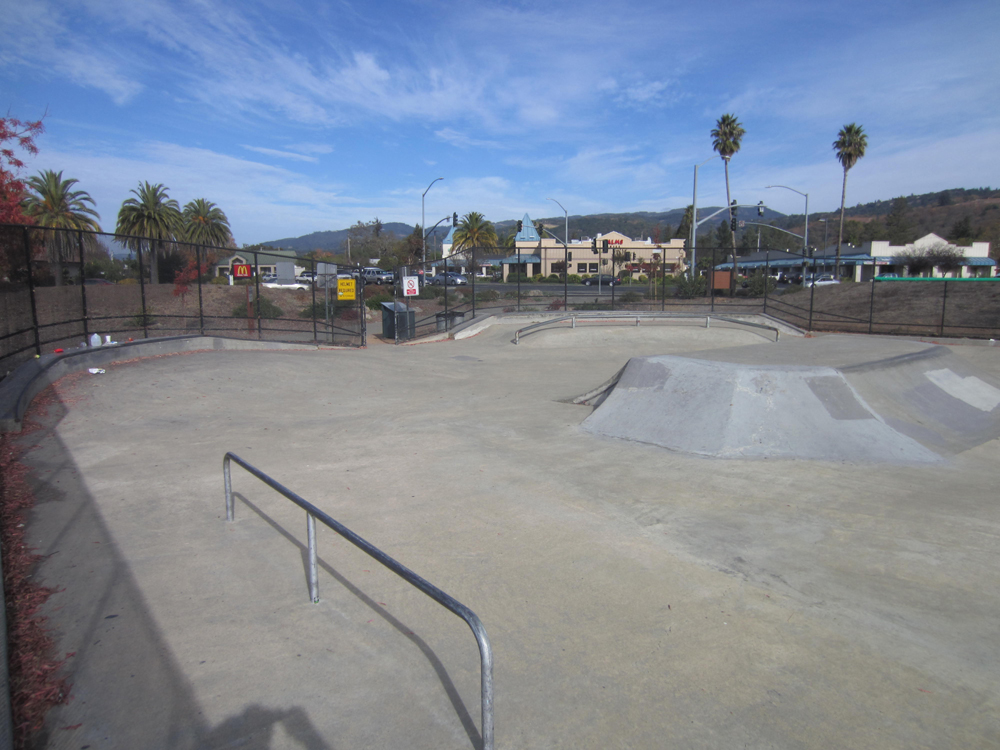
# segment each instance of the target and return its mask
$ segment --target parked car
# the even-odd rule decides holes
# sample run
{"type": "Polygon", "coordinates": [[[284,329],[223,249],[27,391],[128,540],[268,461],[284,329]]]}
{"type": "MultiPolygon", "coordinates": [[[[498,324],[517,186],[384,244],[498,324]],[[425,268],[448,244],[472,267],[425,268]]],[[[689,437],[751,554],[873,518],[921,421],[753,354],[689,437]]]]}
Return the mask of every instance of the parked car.
{"type": "Polygon", "coordinates": [[[622,279],[607,275],[601,275],[599,276],[594,276],[589,278],[583,279],[581,283],[586,286],[596,286],[600,284],[602,286],[614,286],[622,284],[622,279]]]}
{"type": "Polygon", "coordinates": [[[426,282],[432,285],[452,285],[459,286],[468,284],[468,280],[464,275],[454,272],[440,273],[429,278],[426,282]]]}
{"type": "Polygon", "coordinates": [[[360,275],[366,283],[377,284],[375,285],[390,284],[394,282],[394,275],[392,271],[388,271],[375,267],[366,267],[361,270],[360,275]]]}
{"type": "Polygon", "coordinates": [[[292,282],[279,282],[275,281],[271,282],[266,282],[262,284],[265,288],[274,289],[282,289],[305,290],[309,289],[312,285],[309,283],[305,283],[297,280],[292,282]]]}
{"type": "Polygon", "coordinates": [[[269,283],[273,283],[277,281],[277,275],[273,273],[266,273],[261,276],[261,282],[266,284],[269,283]]]}
{"type": "Polygon", "coordinates": [[[296,276],[296,280],[305,283],[315,283],[316,277],[316,273],[312,271],[304,271],[301,275],[296,276]]]}
{"type": "Polygon", "coordinates": [[[807,286],[822,286],[838,284],[841,282],[830,275],[820,275],[815,278],[815,280],[810,279],[804,284],[807,286]]]}

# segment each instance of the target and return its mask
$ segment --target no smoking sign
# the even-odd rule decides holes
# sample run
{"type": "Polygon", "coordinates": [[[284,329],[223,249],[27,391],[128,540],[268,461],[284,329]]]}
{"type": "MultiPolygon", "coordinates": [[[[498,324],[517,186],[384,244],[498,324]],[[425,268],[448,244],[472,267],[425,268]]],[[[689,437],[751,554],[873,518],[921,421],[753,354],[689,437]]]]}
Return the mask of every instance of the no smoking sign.
{"type": "Polygon", "coordinates": [[[404,296],[417,296],[419,293],[419,286],[418,277],[414,276],[405,276],[403,279],[403,290],[404,296]]]}

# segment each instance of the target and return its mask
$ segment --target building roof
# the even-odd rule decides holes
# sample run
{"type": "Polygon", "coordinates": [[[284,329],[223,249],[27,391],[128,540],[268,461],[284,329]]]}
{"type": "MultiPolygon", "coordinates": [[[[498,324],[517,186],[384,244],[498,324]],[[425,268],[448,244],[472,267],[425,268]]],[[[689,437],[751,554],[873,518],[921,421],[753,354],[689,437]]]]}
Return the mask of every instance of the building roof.
{"type": "Polygon", "coordinates": [[[522,229],[516,234],[515,241],[518,242],[538,242],[541,238],[536,230],[532,221],[527,213],[523,216],[522,225],[522,229]]]}

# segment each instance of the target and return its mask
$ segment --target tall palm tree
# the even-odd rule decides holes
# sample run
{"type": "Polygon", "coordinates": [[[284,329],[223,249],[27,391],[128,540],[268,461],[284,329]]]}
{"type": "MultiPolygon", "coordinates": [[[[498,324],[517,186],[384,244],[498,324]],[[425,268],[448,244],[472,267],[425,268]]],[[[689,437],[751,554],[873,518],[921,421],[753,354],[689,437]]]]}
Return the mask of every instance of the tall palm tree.
{"type": "Polygon", "coordinates": [[[843,240],[844,217],[847,177],[848,172],[865,153],[867,145],[867,137],[861,126],[851,123],[843,127],[838,134],[838,140],[833,143],[833,148],[837,153],[837,157],[843,167],[844,171],[838,240],[836,252],[836,274],[840,273],[841,247],[843,240]]]}
{"type": "MultiPolygon", "coordinates": [[[[730,158],[739,151],[745,131],[734,114],[724,114],[719,119],[710,134],[713,139],[713,148],[722,158],[725,168],[727,205],[731,205],[729,173],[728,168],[730,158]]],[[[731,296],[735,295],[736,277],[738,273],[738,263],[736,255],[736,247],[735,232],[732,232],[732,241],[733,272],[731,280],[731,296]]]]}
{"type": "Polygon", "coordinates": [[[157,256],[158,251],[163,249],[164,244],[174,242],[183,232],[183,220],[179,205],[176,200],[169,198],[166,188],[161,184],[152,185],[145,181],[131,191],[136,197],[125,199],[118,214],[116,234],[131,236],[122,238],[122,242],[128,247],[140,253],[146,250],[150,271],[150,283],[159,284],[157,256]]]}
{"type": "Polygon", "coordinates": [[[184,223],[183,238],[187,242],[201,246],[208,246],[225,247],[231,240],[231,232],[228,219],[223,211],[215,203],[199,197],[185,205],[182,214],[184,223]]]}
{"type": "MultiPolygon", "coordinates": [[[[29,190],[22,203],[24,213],[34,219],[36,224],[43,227],[62,230],[85,230],[100,233],[101,228],[97,220],[101,217],[93,207],[95,203],[86,191],[72,189],[79,180],[73,179],[64,180],[61,172],[45,170],[25,181],[29,190]]],[[[63,284],[62,263],[71,256],[74,239],[69,231],[46,232],[45,242],[57,286],[63,284]]],[[[90,244],[96,244],[89,234],[86,241],[90,244]]]]}
{"type": "Polygon", "coordinates": [[[468,213],[463,217],[453,235],[454,250],[469,254],[475,249],[495,248],[498,240],[493,223],[486,220],[482,214],[474,211],[468,213]]]}

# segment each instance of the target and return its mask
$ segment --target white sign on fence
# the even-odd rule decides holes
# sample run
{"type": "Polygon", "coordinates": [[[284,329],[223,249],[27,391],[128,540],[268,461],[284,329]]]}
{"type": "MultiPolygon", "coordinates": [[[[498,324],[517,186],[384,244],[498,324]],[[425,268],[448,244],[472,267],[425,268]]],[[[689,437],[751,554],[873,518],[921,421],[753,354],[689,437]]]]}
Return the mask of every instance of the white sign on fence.
{"type": "Polygon", "coordinates": [[[419,286],[418,277],[414,276],[403,276],[403,290],[404,296],[417,296],[419,293],[419,286]]]}

